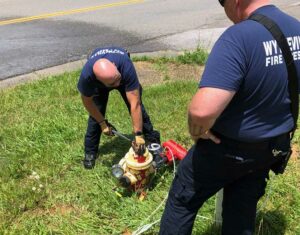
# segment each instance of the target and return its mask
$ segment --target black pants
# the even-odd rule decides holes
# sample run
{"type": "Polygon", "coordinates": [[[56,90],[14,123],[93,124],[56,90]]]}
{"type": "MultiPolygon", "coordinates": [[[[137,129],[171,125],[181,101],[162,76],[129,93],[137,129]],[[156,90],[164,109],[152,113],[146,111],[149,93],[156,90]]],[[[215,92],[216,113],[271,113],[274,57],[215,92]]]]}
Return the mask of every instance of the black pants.
{"type": "MultiPolygon", "coordinates": [[[[170,190],[169,195],[161,221],[160,230],[160,235],[173,234],[184,235],[191,234],[194,221],[198,211],[203,204],[207,200],[222,188],[224,188],[222,218],[223,216],[222,231],[222,235],[249,235],[254,234],[256,212],[257,202],[264,194],[270,166],[276,161],[272,155],[270,150],[269,141],[263,142],[259,144],[250,144],[250,145],[222,139],[222,144],[215,144],[209,140],[200,140],[191,148],[186,156],[179,165],[178,170],[170,190]]],[[[288,136],[285,140],[289,141],[288,136]]]]}
{"type": "MultiPolygon", "coordinates": [[[[84,145],[84,149],[85,153],[92,154],[97,154],[98,152],[99,145],[101,133],[101,129],[99,124],[97,122],[93,117],[89,116],[88,121],[87,129],[85,137],[84,145]]],[[[143,131],[145,138],[148,142],[155,143],[160,143],[160,134],[158,131],[154,130],[150,118],[147,113],[142,103],[141,105],[142,107],[143,131]]],[[[93,100],[101,113],[105,116],[106,108],[108,100],[110,90],[102,89],[98,96],[94,96],[93,100]]],[[[120,93],[128,109],[130,114],[130,105],[127,99],[125,89],[122,85],[116,89],[120,92],[120,93]]],[[[142,96],[142,88],[140,85],[140,96],[142,96]]]]}

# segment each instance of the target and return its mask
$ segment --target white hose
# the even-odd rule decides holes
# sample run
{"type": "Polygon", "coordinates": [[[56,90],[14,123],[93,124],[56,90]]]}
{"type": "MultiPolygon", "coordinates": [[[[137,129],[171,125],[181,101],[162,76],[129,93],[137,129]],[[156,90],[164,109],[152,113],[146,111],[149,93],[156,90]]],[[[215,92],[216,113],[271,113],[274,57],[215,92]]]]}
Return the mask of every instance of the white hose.
{"type": "MultiPolygon", "coordinates": [[[[143,225],[139,225],[141,226],[133,232],[132,235],[139,235],[147,231],[154,225],[160,222],[160,219],[152,223],[143,225]]],[[[163,205],[167,199],[168,197],[168,193],[163,200],[155,210],[140,224],[142,224],[144,223],[152,217],[163,205]]],[[[173,178],[175,177],[176,171],[176,165],[173,153],[169,147],[169,150],[171,153],[173,164],[173,178]]]]}

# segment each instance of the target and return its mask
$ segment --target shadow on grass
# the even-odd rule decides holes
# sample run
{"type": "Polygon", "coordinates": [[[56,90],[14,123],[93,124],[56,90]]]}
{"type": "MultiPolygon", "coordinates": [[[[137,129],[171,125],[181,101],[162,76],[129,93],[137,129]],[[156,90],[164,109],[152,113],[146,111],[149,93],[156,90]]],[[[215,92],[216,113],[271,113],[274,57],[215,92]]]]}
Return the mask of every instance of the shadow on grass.
{"type": "MultiPolygon", "coordinates": [[[[101,137],[100,141],[99,150],[98,154],[99,153],[98,157],[96,161],[96,165],[100,164],[101,165],[106,168],[110,169],[113,165],[118,163],[125,155],[128,151],[131,146],[131,143],[119,137],[113,137],[109,139],[105,140],[103,139],[106,138],[110,138],[108,137],[101,137]]],[[[79,166],[79,165],[83,167],[84,153],[83,147],[82,145],[82,149],[78,155],[77,153],[74,157],[76,165],[79,166]]]]}
{"type": "MultiPolygon", "coordinates": [[[[263,213],[262,212],[258,214],[256,221],[256,230],[255,234],[258,235],[284,235],[286,231],[287,223],[285,216],[278,210],[273,210],[275,211],[270,211],[263,213]]],[[[217,224],[213,224],[209,227],[208,227],[206,231],[199,233],[194,234],[196,235],[217,235],[221,234],[221,227],[216,225],[217,224]]]]}
{"type": "MultiPolygon", "coordinates": [[[[131,146],[131,142],[125,140],[120,137],[113,137],[99,146],[99,154],[101,163],[105,166],[111,168],[113,164],[117,164],[125,155],[129,150],[131,146]],[[104,157],[102,157],[106,155],[110,155],[109,156],[108,158],[104,157]]],[[[127,136],[131,139],[133,137],[129,136],[127,136]]]]}
{"type": "Polygon", "coordinates": [[[284,235],[286,231],[287,226],[287,222],[286,217],[281,211],[277,210],[272,210],[274,211],[260,212],[258,215],[256,221],[256,235],[284,235]]]}
{"type": "Polygon", "coordinates": [[[216,235],[221,234],[221,227],[216,225],[217,224],[213,224],[207,228],[207,230],[202,233],[197,233],[194,235],[216,235]]]}
{"type": "MultiPolygon", "coordinates": [[[[129,150],[130,146],[131,148],[131,144],[130,142],[125,140],[120,137],[114,137],[104,142],[101,136],[100,142],[99,153],[99,157],[97,160],[96,164],[100,162],[100,163],[106,167],[111,168],[113,164],[117,164],[125,155],[129,150]]],[[[83,150],[81,155],[76,155],[76,161],[78,164],[82,164],[84,156],[84,152],[83,150]]],[[[131,138],[130,136],[127,137],[131,138]]]]}
{"type": "Polygon", "coordinates": [[[147,187],[147,190],[151,191],[155,189],[157,187],[158,187],[161,181],[161,176],[162,176],[167,172],[171,172],[172,170],[171,168],[166,165],[163,166],[158,169],[157,168],[157,173],[154,175],[153,176],[150,181],[147,187]]]}

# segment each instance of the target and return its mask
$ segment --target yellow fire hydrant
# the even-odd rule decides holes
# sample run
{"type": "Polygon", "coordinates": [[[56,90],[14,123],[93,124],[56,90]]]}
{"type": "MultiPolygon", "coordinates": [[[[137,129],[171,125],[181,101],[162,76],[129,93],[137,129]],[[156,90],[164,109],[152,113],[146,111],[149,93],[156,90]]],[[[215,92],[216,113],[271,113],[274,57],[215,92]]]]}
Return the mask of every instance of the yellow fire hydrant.
{"type": "Polygon", "coordinates": [[[153,157],[146,147],[145,153],[141,156],[137,155],[134,151],[132,147],[131,147],[125,156],[120,161],[120,162],[112,167],[112,172],[114,176],[118,179],[120,183],[123,187],[130,188],[137,192],[142,192],[145,187],[148,183],[151,175],[155,170],[153,166],[153,157]]]}

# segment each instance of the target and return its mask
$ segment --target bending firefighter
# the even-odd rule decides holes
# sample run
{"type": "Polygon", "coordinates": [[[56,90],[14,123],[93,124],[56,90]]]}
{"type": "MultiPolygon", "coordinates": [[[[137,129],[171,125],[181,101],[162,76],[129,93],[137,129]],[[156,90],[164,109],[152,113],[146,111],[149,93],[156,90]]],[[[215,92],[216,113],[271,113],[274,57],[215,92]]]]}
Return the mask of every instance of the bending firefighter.
{"type": "Polygon", "coordinates": [[[145,142],[154,143],[160,143],[160,135],[158,131],[154,130],[149,117],[142,103],[142,88],[140,84],[133,64],[128,53],[125,49],[117,47],[110,47],[108,48],[99,48],[95,49],[84,66],[81,73],[78,83],[78,89],[81,94],[83,105],[89,113],[88,124],[84,142],[84,148],[85,154],[83,162],[85,168],[90,169],[94,167],[95,161],[98,156],[99,145],[101,133],[110,136],[114,136],[112,131],[116,128],[105,119],[106,108],[110,91],[117,89],[120,93],[126,105],[131,116],[133,128],[135,135],[135,139],[133,142],[133,146],[136,151],[144,152],[145,146],[145,142]]]}

